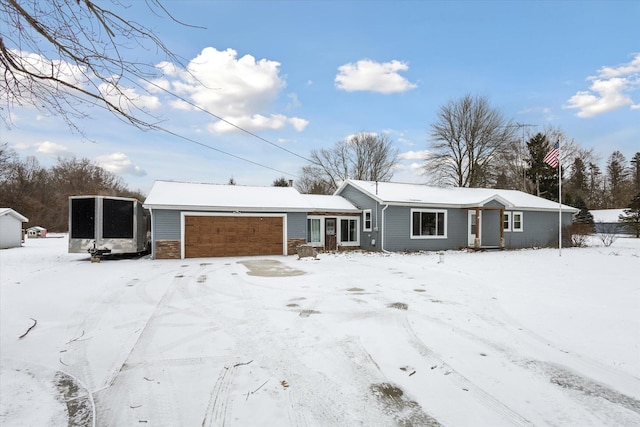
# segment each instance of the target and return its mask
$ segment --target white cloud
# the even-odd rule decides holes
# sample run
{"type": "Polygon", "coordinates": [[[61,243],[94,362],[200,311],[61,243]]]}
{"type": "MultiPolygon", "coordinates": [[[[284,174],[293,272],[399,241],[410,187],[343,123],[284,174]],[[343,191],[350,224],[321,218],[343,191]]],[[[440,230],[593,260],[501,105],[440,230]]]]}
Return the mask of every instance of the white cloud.
{"type": "Polygon", "coordinates": [[[424,173],[424,163],[411,163],[410,168],[414,175],[423,175],[424,173]]]}
{"type": "Polygon", "coordinates": [[[36,152],[44,154],[53,155],[57,155],[65,152],[69,149],[65,146],[48,141],[43,142],[35,144],[36,148],[36,152]]]}
{"type": "Polygon", "coordinates": [[[577,116],[585,118],[590,117],[627,106],[634,110],[640,108],[640,103],[634,103],[630,93],[637,91],[640,87],[640,54],[636,54],[633,60],[617,67],[602,67],[596,76],[591,76],[586,79],[592,82],[588,90],[578,92],[568,100],[568,104],[563,107],[569,109],[578,109],[577,116]]]}
{"type": "Polygon", "coordinates": [[[308,121],[297,117],[290,118],[280,114],[273,114],[269,117],[258,114],[251,116],[225,117],[224,119],[229,122],[221,121],[213,123],[208,126],[209,131],[216,133],[224,133],[238,130],[234,125],[244,129],[261,130],[278,130],[284,128],[288,123],[298,131],[302,131],[309,123],[308,121]]]}
{"type": "Polygon", "coordinates": [[[291,93],[286,96],[290,99],[290,101],[287,106],[287,109],[296,108],[301,106],[301,104],[297,96],[297,94],[293,93],[291,93]]]}
{"type": "Polygon", "coordinates": [[[293,117],[294,118],[289,118],[288,121],[297,131],[303,131],[309,123],[309,121],[301,118],[293,117]]]}
{"type": "MultiPolygon", "coordinates": [[[[179,70],[170,64],[162,63],[157,66],[167,72],[165,76],[171,78],[171,86],[173,91],[203,109],[247,130],[280,129],[288,124],[301,131],[307,125],[308,121],[270,112],[272,105],[279,97],[286,84],[279,74],[280,63],[266,59],[256,60],[251,54],[240,57],[234,49],[219,51],[211,47],[207,47],[189,63],[186,70],[179,70]]],[[[222,120],[207,126],[211,132],[227,132],[237,130],[222,120]]],[[[171,104],[176,108],[185,109],[189,105],[183,102],[171,104]]],[[[292,100],[291,106],[298,106],[299,102],[295,95],[288,95],[292,100]]]]}
{"type": "Polygon", "coordinates": [[[399,74],[399,72],[408,70],[408,65],[403,62],[395,60],[383,63],[379,63],[371,60],[365,59],[354,63],[350,63],[340,66],[335,81],[336,87],[349,92],[356,91],[369,91],[387,94],[403,92],[413,89],[418,86],[410,82],[399,74]]]}
{"type": "Polygon", "coordinates": [[[96,160],[101,167],[108,171],[118,175],[123,175],[127,174],[137,176],[145,176],[146,172],[138,166],[133,163],[124,153],[119,152],[111,154],[97,157],[96,160]]]}
{"type": "Polygon", "coordinates": [[[157,96],[151,95],[144,95],[140,94],[133,88],[129,88],[118,85],[117,90],[113,84],[101,84],[99,87],[100,92],[104,98],[124,111],[130,113],[133,108],[145,109],[151,111],[158,110],[161,106],[160,100],[157,96]]]}
{"type": "Polygon", "coordinates": [[[422,150],[420,151],[409,151],[402,153],[401,153],[397,156],[402,160],[425,160],[428,156],[430,151],[426,150],[422,150]]]}

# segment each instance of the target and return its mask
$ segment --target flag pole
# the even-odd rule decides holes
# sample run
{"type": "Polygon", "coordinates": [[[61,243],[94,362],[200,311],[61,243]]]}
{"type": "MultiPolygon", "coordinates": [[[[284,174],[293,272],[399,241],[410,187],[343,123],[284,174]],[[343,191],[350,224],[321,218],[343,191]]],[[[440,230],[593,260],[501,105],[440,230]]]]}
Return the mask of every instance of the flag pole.
{"type": "Polygon", "coordinates": [[[561,156],[560,143],[559,138],[557,143],[558,147],[558,165],[559,197],[559,220],[558,218],[559,224],[559,257],[563,256],[562,255],[562,183],[561,174],[562,170],[561,163],[561,156]]]}

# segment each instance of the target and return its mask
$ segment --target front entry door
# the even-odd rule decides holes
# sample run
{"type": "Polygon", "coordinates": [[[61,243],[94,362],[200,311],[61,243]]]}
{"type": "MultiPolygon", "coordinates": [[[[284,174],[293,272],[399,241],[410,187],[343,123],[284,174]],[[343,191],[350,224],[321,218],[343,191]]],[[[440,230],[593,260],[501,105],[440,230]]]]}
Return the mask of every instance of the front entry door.
{"type": "Polygon", "coordinates": [[[325,218],[325,250],[331,251],[336,250],[337,246],[336,225],[336,218],[325,218]]]}
{"type": "MultiPolygon", "coordinates": [[[[468,210],[468,246],[474,247],[475,243],[476,233],[476,210],[468,210]]],[[[478,236],[480,240],[477,244],[481,245],[481,228],[482,212],[479,212],[480,222],[479,221],[480,227],[480,232],[478,236]]]]}

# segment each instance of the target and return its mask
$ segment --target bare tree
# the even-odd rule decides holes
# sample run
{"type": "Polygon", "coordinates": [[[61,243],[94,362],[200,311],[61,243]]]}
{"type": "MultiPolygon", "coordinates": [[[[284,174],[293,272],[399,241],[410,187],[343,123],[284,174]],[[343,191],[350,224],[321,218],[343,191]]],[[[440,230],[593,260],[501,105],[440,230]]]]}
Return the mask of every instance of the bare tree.
{"type": "Polygon", "coordinates": [[[311,165],[307,165],[302,167],[299,179],[295,181],[295,186],[302,194],[331,194],[333,191],[330,183],[324,176],[323,171],[321,168],[311,165]]]}
{"type": "MultiPolygon", "coordinates": [[[[116,0],[112,0],[112,10],[103,8],[104,1],[97,3],[90,0],[61,0],[35,1],[1,0],[0,5],[0,73],[3,77],[0,87],[0,101],[7,110],[1,115],[8,126],[14,106],[32,106],[60,117],[74,130],[84,134],[75,121],[87,115],[82,106],[98,106],[106,109],[125,121],[143,129],[149,129],[157,120],[144,105],[153,100],[145,85],[162,72],[151,64],[141,63],[137,57],[140,50],[161,52],[163,59],[182,63],[150,29],[124,17],[126,6],[116,0]]],[[[158,0],[145,1],[151,13],[174,20],[158,0]]]]}
{"type": "Polygon", "coordinates": [[[452,100],[446,105],[441,107],[436,122],[431,125],[431,154],[425,165],[426,172],[434,175],[434,179],[440,183],[463,187],[487,186],[496,180],[498,173],[497,166],[501,157],[516,139],[516,128],[496,109],[491,107],[486,97],[466,95],[458,100],[452,100]]]}
{"type": "Polygon", "coordinates": [[[329,194],[337,189],[341,181],[348,179],[353,179],[375,181],[389,181],[393,176],[398,159],[398,152],[388,135],[361,132],[342,141],[337,142],[333,147],[327,149],[313,150],[310,155],[312,164],[302,168],[301,177],[296,187],[302,192],[308,192],[320,190],[325,194],[329,194]]]}

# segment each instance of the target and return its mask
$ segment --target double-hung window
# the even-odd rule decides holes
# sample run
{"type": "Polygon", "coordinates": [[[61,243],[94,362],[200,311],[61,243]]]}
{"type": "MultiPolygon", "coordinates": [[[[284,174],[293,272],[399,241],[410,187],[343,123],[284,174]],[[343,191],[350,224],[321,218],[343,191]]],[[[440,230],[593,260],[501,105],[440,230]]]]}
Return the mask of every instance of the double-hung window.
{"type": "Polygon", "coordinates": [[[512,231],[517,232],[522,232],[523,230],[523,213],[521,212],[513,212],[512,215],[512,231]]]}
{"type": "Polygon", "coordinates": [[[363,231],[368,232],[372,231],[372,209],[368,209],[363,211],[362,216],[363,214],[363,231]]]}
{"type": "Polygon", "coordinates": [[[340,221],[340,245],[356,245],[359,243],[358,238],[358,229],[359,223],[358,219],[354,218],[341,218],[340,221]]]}
{"type": "Polygon", "coordinates": [[[504,231],[515,232],[523,232],[523,212],[505,212],[503,219],[503,225],[504,231]]]}
{"type": "Polygon", "coordinates": [[[411,235],[411,239],[430,238],[447,238],[447,210],[413,209],[411,211],[412,218],[411,235]]]}
{"type": "Polygon", "coordinates": [[[505,212],[503,218],[503,227],[504,231],[511,231],[511,212],[505,212]]]}

